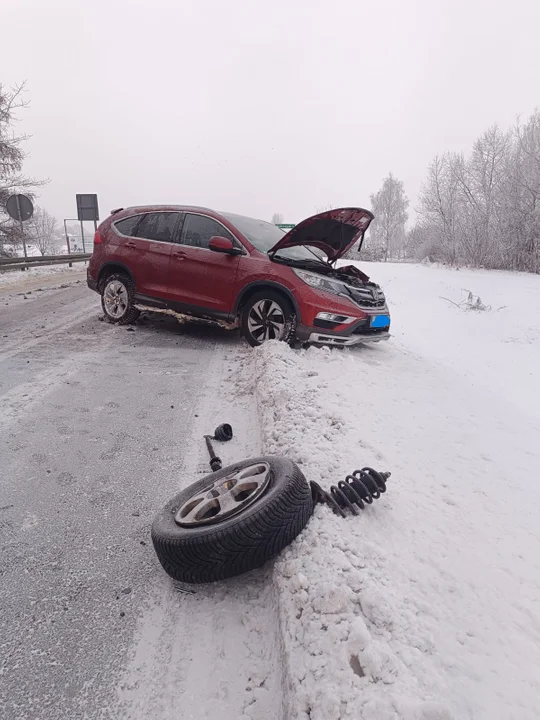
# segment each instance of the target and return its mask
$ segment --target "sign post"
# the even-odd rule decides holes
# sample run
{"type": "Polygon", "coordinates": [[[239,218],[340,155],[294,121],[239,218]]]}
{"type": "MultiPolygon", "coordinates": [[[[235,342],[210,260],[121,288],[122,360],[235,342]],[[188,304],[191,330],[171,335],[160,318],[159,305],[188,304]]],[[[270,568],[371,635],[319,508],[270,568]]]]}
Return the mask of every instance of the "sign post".
{"type": "Polygon", "coordinates": [[[19,218],[21,235],[23,246],[24,256],[26,260],[28,256],[27,251],[26,242],[24,232],[22,216],[22,212],[20,199],[21,195],[16,195],[17,209],[17,213],[19,218]]]}
{"type": "Polygon", "coordinates": [[[78,219],[80,223],[83,252],[86,252],[83,221],[94,221],[94,226],[97,230],[97,222],[99,219],[99,214],[97,194],[77,194],[76,197],[78,219]]]}
{"type": "Polygon", "coordinates": [[[84,229],[83,222],[81,219],[80,223],[81,231],[82,244],[83,248],[83,253],[87,252],[86,251],[85,246],[84,229]]]}
{"type": "Polygon", "coordinates": [[[12,219],[19,221],[24,254],[25,259],[28,259],[26,243],[24,232],[23,222],[30,219],[32,217],[34,208],[30,198],[21,194],[17,194],[9,197],[6,203],[6,211],[12,219]]]}
{"type": "MultiPolygon", "coordinates": [[[[67,254],[70,255],[71,253],[70,243],[69,236],[67,229],[66,219],[64,219],[64,227],[66,240],[67,248],[67,254]]],[[[70,261],[69,265],[70,269],[72,267],[72,263],[70,261]]]]}

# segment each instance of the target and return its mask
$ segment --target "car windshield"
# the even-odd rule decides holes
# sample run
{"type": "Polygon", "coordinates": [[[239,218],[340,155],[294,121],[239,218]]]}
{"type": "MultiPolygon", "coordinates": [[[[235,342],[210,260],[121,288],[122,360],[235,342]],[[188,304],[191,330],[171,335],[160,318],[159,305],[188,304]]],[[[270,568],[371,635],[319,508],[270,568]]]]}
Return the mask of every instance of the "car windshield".
{"type": "MultiPolygon", "coordinates": [[[[229,221],[252,243],[255,248],[261,252],[266,253],[285,235],[284,231],[275,225],[268,222],[230,213],[220,213],[229,221]]],[[[302,246],[280,249],[278,255],[282,257],[300,260],[314,260],[318,256],[322,261],[325,256],[315,251],[311,251],[302,246]]]]}

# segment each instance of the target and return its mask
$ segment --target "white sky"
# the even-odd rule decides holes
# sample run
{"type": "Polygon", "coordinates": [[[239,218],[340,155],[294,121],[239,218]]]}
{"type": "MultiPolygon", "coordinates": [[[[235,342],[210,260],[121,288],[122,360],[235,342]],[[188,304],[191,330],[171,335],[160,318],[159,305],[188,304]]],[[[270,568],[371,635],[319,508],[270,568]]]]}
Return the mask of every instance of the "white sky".
{"type": "Polygon", "coordinates": [[[21,114],[20,128],[31,134],[26,173],[51,180],[37,201],[60,219],[74,216],[76,192],[98,192],[102,219],[112,207],[141,203],[194,203],[269,219],[274,211],[284,213],[285,221],[296,222],[325,204],[369,206],[369,198],[390,170],[402,180],[413,205],[431,157],[446,150],[468,150],[476,137],[495,121],[505,128],[540,105],[540,0],[268,0],[130,0],[2,0],[0,7],[0,83],[11,84],[27,79],[30,108],[21,114]]]}

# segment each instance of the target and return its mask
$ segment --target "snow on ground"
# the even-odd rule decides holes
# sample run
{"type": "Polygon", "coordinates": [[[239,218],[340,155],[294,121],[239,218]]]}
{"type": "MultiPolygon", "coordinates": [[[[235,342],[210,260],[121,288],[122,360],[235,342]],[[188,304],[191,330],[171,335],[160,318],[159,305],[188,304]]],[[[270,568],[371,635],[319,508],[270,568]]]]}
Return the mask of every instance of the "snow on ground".
{"type": "Polygon", "coordinates": [[[60,281],[70,281],[72,275],[79,273],[87,266],[82,262],[75,262],[71,268],[67,265],[59,265],[30,268],[24,271],[18,270],[4,270],[0,269],[0,290],[8,289],[7,290],[30,283],[35,283],[36,280],[45,280],[52,277],[56,278],[60,281]]]}
{"type": "MultiPolygon", "coordinates": [[[[2,247],[5,253],[13,257],[19,257],[24,258],[24,252],[22,246],[17,246],[16,248],[13,244],[7,243],[3,243],[2,247]]],[[[27,257],[38,257],[42,254],[37,246],[31,243],[27,242],[26,247],[26,251],[27,257]]]]}
{"type": "Polygon", "coordinates": [[[362,267],[387,290],[395,335],[388,343],[349,350],[314,349],[298,352],[273,342],[257,350],[254,384],[259,405],[263,451],[287,455],[301,465],[306,476],[328,488],[353,470],[367,465],[392,472],[387,493],[358,517],[339,518],[320,505],[306,529],[275,563],[275,582],[279,591],[293,717],[314,720],[469,720],[531,720],[538,717],[540,698],[540,491],[537,481],[540,469],[540,277],[523,274],[440,269],[413,265],[367,264],[362,267]],[[441,297],[460,302],[465,288],[493,307],[489,312],[464,311],[441,297]]]}

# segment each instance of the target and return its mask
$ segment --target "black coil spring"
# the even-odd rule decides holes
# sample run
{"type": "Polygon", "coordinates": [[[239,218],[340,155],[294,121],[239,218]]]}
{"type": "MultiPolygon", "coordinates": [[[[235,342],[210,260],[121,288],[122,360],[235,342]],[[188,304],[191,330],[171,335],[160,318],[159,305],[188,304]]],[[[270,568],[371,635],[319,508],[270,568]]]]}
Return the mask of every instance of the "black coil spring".
{"type": "Polygon", "coordinates": [[[370,504],[381,496],[386,490],[386,482],[390,476],[390,472],[379,472],[369,467],[365,467],[352,473],[336,485],[331,486],[330,493],[325,492],[315,481],[311,483],[314,500],[327,503],[341,516],[345,517],[344,510],[348,509],[355,515],[359,515],[359,510],[363,510],[366,504],[370,504]]]}

